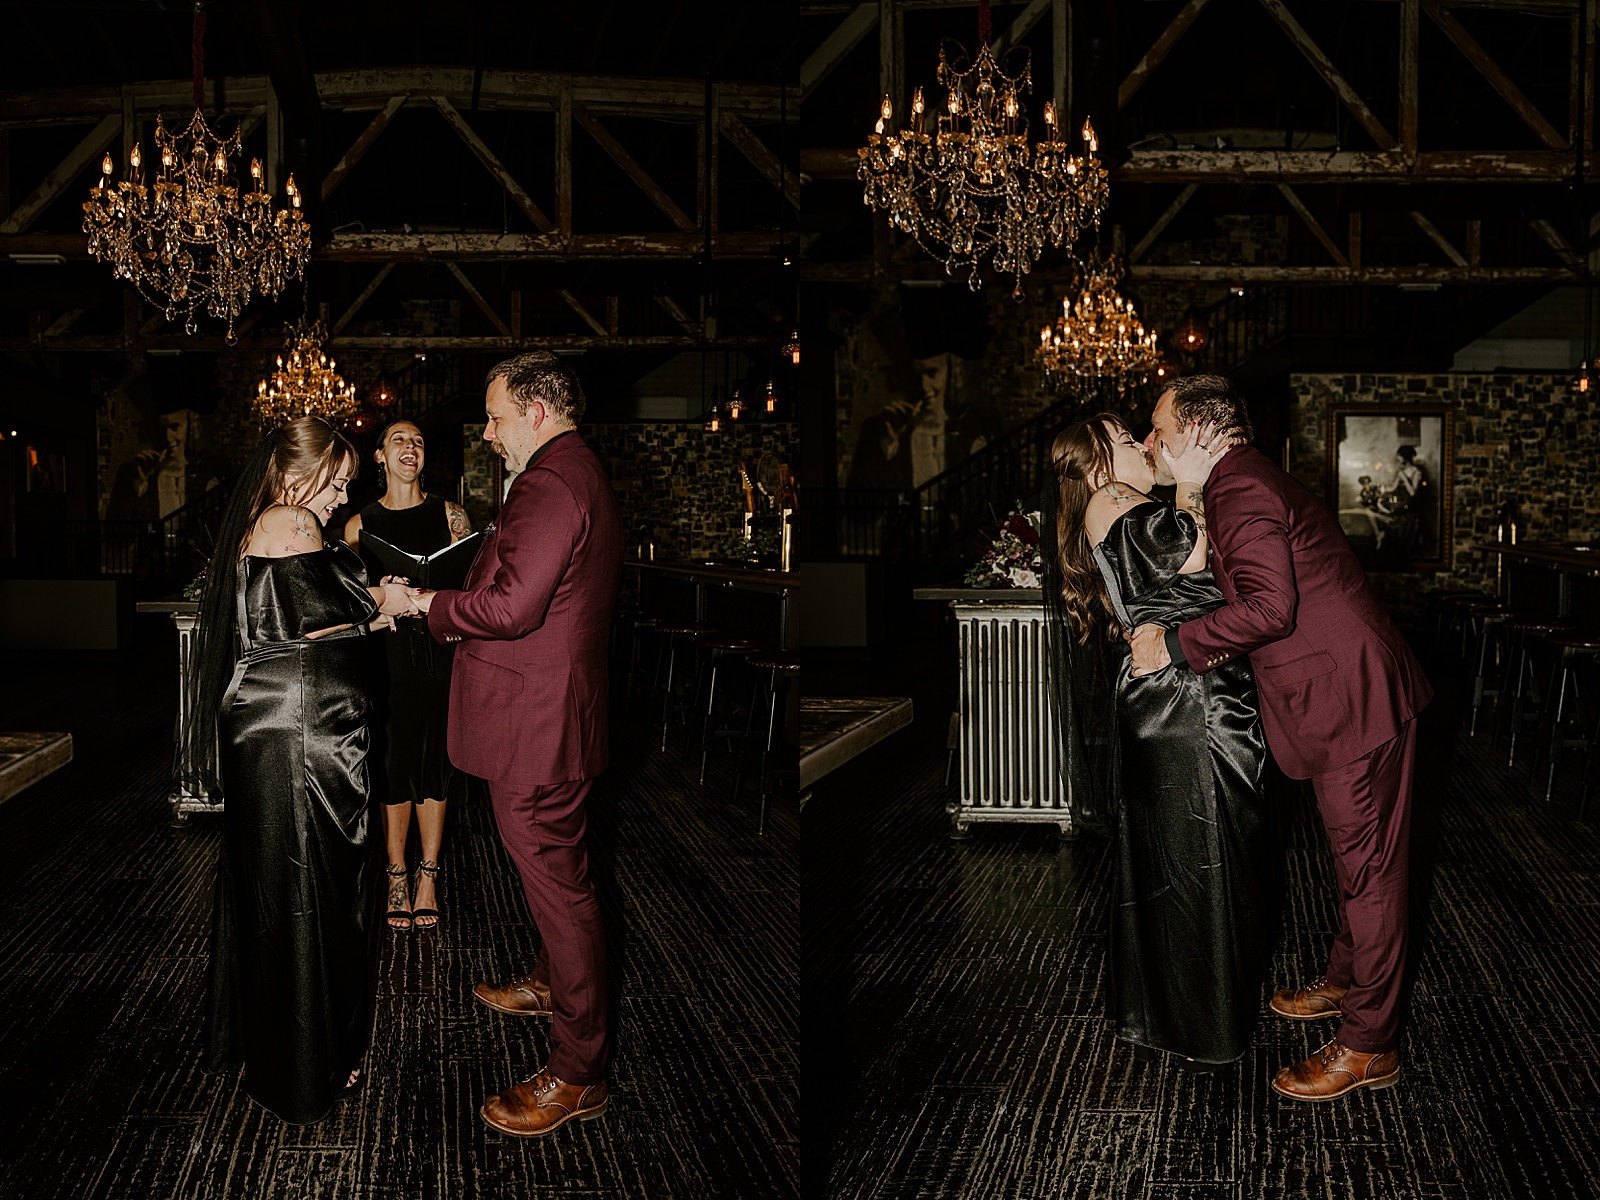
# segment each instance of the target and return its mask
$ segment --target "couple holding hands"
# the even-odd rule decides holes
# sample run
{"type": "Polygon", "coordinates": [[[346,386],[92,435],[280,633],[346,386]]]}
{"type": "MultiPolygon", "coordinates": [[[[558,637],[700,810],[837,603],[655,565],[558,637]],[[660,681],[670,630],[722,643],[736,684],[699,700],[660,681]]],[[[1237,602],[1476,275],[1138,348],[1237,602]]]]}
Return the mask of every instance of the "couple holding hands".
{"type": "Polygon", "coordinates": [[[1065,430],[1053,444],[1043,533],[1050,638],[1075,820],[1116,838],[1109,1003],[1121,1036],[1140,1058],[1164,1053],[1200,1069],[1238,1060],[1249,1046],[1271,934],[1265,897],[1275,867],[1262,786],[1267,747],[1286,776],[1311,780],[1332,851],[1339,892],[1339,929],[1321,977],[1272,996],[1272,1012],[1292,1020],[1340,1019],[1335,1036],[1306,1060],[1278,1071],[1271,1086],[1290,1100],[1322,1101],[1399,1081],[1397,1044],[1407,950],[1409,832],[1417,715],[1432,696],[1421,668],[1371,586],[1331,508],[1248,444],[1253,434],[1242,398],[1222,376],[1180,378],[1160,396],[1143,445],[1115,415],[1103,414],[1065,430]],[[1146,493],[1157,484],[1177,485],[1175,505],[1155,504],[1146,493]]]}
{"type": "Polygon", "coordinates": [[[604,468],[576,432],[585,401],[576,379],[550,354],[530,351],[496,365],[486,377],[485,436],[516,478],[460,589],[427,591],[391,581],[372,586],[356,553],[322,535],[358,466],[354,447],[324,420],[300,417],[266,438],[235,487],[208,572],[189,687],[193,762],[217,762],[225,804],[206,1006],[206,1067],[220,1072],[243,1060],[245,1093],[287,1122],[314,1123],[365,1084],[383,916],[381,845],[368,758],[375,732],[362,637],[403,617],[423,623],[434,642],[458,646],[448,698],[447,752],[453,765],[487,780],[500,835],[518,870],[543,946],[524,979],[475,987],[477,1000],[502,1013],[551,1019],[551,1054],[544,1068],[483,1104],[482,1119],[508,1135],[537,1136],[604,1111],[610,1047],[604,929],[587,859],[585,801],[607,758],[607,642],[623,557],[621,522],[604,468]]]}

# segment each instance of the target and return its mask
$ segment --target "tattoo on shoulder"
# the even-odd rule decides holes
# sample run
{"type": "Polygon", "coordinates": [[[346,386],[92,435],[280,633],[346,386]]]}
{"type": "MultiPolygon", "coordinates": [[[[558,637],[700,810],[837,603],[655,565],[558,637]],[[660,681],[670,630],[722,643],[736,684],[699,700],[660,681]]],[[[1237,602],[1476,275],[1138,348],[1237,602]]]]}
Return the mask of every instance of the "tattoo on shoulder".
{"type": "Polygon", "coordinates": [[[314,539],[316,535],[311,516],[304,508],[294,507],[292,511],[296,532],[301,536],[308,539],[314,539]]]}
{"type": "Polygon", "coordinates": [[[1129,503],[1144,498],[1137,491],[1119,483],[1111,483],[1107,489],[1112,500],[1118,503],[1129,503]]]}

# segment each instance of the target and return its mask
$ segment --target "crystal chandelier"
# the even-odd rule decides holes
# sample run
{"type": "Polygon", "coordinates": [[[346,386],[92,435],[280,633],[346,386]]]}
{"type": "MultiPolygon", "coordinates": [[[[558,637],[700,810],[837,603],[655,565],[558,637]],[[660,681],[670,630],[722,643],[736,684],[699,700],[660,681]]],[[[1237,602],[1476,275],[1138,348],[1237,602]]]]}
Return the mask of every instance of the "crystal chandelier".
{"type": "Polygon", "coordinates": [[[276,428],[295,418],[309,415],[322,417],[336,425],[344,424],[356,416],[360,407],[356,399],[356,389],[335,372],[336,364],[321,351],[327,335],[320,321],[302,321],[289,328],[284,353],[277,357],[275,370],[269,378],[260,381],[252,404],[257,416],[268,428],[276,428]]]}
{"type": "Polygon", "coordinates": [[[965,268],[970,288],[980,290],[979,264],[987,256],[996,271],[1013,275],[1013,297],[1021,298],[1021,280],[1048,245],[1059,247],[1098,227],[1109,193],[1108,175],[1094,155],[1098,146],[1090,122],[1083,123],[1086,155],[1075,157],[1058,129],[1053,103],[1044,104],[1045,139],[1030,147],[1024,99],[1031,90],[1031,53],[1015,47],[1007,57],[1021,56],[1020,70],[1010,75],[995,61],[989,48],[989,5],[980,3],[978,55],[970,63],[964,47],[948,39],[941,43],[937,79],[946,89],[946,111],[928,118],[921,87],[913,98],[911,127],[892,133],[893,102],[885,95],[876,129],[859,153],[857,175],[864,185],[864,201],[870,208],[887,210],[892,226],[911,235],[952,274],[965,268]],[[961,71],[952,62],[970,64],[961,71]]]}
{"type": "Polygon", "coordinates": [[[274,212],[271,196],[264,190],[260,160],[251,160],[251,191],[241,194],[230,165],[242,152],[239,129],[226,139],[216,138],[203,116],[203,12],[197,3],[194,28],[194,115],[181,135],[169,134],[158,115],[154,138],[161,164],[153,182],[146,181],[139,144],[132,147],[124,178],[113,183],[114,162],[107,152],[100,180],[83,206],[89,253],[112,266],[116,276],[131,283],[171,321],[183,317],[186,332],[193,335],[200,311],[227,322],[229,343],[234,339],[233,323],[254,293],[276,297],[289,281],[301,275],[310,256],[310,229],[301,211],[301,196],[291,174],[286,185],[289,206],[274,212]]]}
{"type": "Polygon", "coordinates": [[[1119,391],[1142,384],[1163,366],[1155,331],[1146,331],[1132,303],[1121,295],[1116,287],[1122,271],[1114,254],[1103,258],[1095,255],[1083,270],[1081,286],[1062,300],[1062,316],[1042,329],[1036,353],[1050,379],[1061,382],[1105,378],[1114,382],[1119,391]]]}

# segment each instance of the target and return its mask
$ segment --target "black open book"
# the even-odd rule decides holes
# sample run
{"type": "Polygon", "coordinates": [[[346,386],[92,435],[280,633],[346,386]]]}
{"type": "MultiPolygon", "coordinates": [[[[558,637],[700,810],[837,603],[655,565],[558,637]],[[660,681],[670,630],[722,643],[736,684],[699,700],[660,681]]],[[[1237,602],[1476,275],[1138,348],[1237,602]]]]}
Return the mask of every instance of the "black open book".
{"type": "Polygon", "coordinates": [[[374,534],[363,530],[359,536],[359,551],[369,565],[378,567],[378,579],[392,574],[409,580],[412,585],[433,590],[458,588],[462,586],[481,542],[481,534],[476,532],[430,555],[415,555],[404,551],[374,534]]]}

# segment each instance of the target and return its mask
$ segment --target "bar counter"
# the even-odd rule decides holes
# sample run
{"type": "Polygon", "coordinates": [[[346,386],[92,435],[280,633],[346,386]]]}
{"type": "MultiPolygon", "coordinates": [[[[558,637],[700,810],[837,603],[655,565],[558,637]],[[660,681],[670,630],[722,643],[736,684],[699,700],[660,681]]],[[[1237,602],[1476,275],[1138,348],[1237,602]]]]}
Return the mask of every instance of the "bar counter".
{"type": "Polygon", "coordinates": [[[694,592],[694,620],[704,622],[709,618],[713,598],[718,592],[735,591],[768,595],[777,598],[777,647],[789,653],[798,648],[798,596],[800,577],[798,573],[719,562],[684,560],[668,561],[625,559],[625,566],[640,572],[641,590],[649,581],[670,580],[692,585],[694,592]]]}
{"type": "Polygon", "coordinates": [[[1538,593],[1547,589],[1529,585],[1533,575],[1553,574],[1555,585],[1553,603],[1556,615],[1564,617],[1574,614],[1572,578],[1600,578],[1600,547],[1590,543],[1526,542],[1511,544],[1493,542],[1475,544],[1474,549],[1499,556],[1502,562],[1502,597],[1508,604],[1529,606],[1524,597],[1532,592],[1533,608],[1547,607],[1538,603],[1538,593]],[[1510,568],[1514,564],[1520,569],[1514,573],[1510,568]]]}

